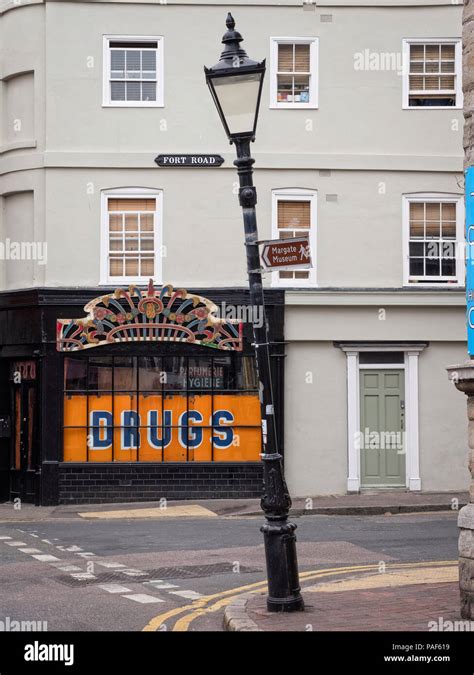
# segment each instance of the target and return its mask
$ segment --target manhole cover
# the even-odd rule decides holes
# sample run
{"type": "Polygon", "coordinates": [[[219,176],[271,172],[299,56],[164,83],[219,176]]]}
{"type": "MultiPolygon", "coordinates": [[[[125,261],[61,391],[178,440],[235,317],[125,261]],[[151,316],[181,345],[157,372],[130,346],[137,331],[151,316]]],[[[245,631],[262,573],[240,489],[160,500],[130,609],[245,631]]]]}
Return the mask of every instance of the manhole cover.
{"type": "Polygon", "coordinates": [[[240,566],[237,572],[234,563],[216,563],[214,564],[185,566],[177,567],[166,567],[144,570],[139,570],[140,574],[133,574],[134,570],[127,569],[101,573],[97,571],[97,566],[95,566],[92,578],[85,576],[80,576],[76,577],[69,575],[58,576],[55,580],[62,584],[73,587],[112,582],[129,582],[136,581],[143,582],[152,579],[180,579],[204,577],[220,574],[233,573],[238,573],[242,574],[251,573],[257,573],[262,571],[260,568],[240,566]]]}

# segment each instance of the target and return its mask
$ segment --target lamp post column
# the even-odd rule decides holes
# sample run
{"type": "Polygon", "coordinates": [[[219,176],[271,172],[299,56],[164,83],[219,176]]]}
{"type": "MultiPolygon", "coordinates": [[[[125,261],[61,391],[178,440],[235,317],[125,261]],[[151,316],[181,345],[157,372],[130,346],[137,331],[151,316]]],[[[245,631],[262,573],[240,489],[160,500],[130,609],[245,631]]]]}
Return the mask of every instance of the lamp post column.
{"type": "Polygon", "coordinates": [[[257,195],[253,182],[253,159],[250,152],[250,138],[235,139],[237,158],[233,163],[237,167],[240,185],[239,199],[243,212],[247,266],[253,322],[253,332],[259,383],[259,394],[262,420],[264,489],[261,504],[266,520],[261,529],[264,539],[268,581],[267,607],[270,612],[304,610],[304,603],[300,591],[296,550],[296,525],[288,521],[291,500],[283,473],[282,458],[278,450],[271,370],[268,326],[266,317],[258,241],[256,210],[257,195]]]}

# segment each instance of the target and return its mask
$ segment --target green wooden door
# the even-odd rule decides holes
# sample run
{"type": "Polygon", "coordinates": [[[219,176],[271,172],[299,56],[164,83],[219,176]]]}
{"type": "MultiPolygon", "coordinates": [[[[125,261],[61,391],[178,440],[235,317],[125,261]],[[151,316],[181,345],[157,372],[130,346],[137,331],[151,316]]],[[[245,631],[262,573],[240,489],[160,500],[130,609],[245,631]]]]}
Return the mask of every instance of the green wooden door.
{"type": "Polygon", "coordinates": [[[405,436],[405,414],[404,371],[392,369],[382,370],[369,370],[360,370],[360,419],[361,487],[381,486],[394,487],[406,485],[405,463],[406,459],[405,436]]]}

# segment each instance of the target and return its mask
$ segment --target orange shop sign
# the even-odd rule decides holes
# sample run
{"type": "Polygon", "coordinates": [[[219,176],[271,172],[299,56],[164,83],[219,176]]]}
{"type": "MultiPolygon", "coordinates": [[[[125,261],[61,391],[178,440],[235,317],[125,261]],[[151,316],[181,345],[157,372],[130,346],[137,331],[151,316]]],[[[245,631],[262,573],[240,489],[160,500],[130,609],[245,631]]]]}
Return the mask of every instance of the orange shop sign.
{"type": "Polygon", "coordinates": [[[64,461],[74,462],[91,461],[259,461],[261,451],[261,422],[258,394],[220,394],[215,392],[213,396],[208,394],[184,395],[174,393],[170,395],[154,394],[95,394],[88,397],[83,394],[66,394],[64,400],[64,461]]]}

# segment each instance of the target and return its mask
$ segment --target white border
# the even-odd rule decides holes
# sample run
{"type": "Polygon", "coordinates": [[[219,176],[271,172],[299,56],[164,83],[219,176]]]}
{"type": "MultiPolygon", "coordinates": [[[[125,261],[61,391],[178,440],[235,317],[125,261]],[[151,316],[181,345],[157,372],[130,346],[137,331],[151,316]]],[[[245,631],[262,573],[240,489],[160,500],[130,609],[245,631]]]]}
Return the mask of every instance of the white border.
{"type": "Polygon", "coordinates": [[[151,108],[164,107],[164,40],[163,36],[110,35],[103,35],[103,62],[102,66],[103,74],[103,107],[121,107],[134,108],[153,107],[151,108]],[[111,65],[111,51],[109,47],[110,40],[117,41],[144,42],[157,42],[157,78],[156,101],[110,101],[109,84],[111,65]]]}
{"type": "Polygon", "coordinates": [[[463,108],[462,75],[462,42],[460,38],[404,38],[402,41],[402,57],[403,61],[402,88],[402,109],[407,110],[454,110],[463,108]],[[455,62],[456,102],[456,106],[409,106],[409,94],[410,44],[418,44],[455,44],[455,62]]]}
{"type": "Polygon", "coordinates": [[[279,235],[278,224],[278,217],[277,204],[279,200],[292,201],[300,201],[305,200],[310,201],[310,218],[311,226],[309,232],[309,237],[311,253],[311,259],[313,267],[308,270],[301,270],[309,272],[309,279],[280,279],[277,271],[271,273],[271,285],[275,287],[297,287],[312,288],[317,287],[317,191],[312,189],[302,188],[281,188],[272,190],[272,238],[277,239],[279,235]]]}
{"type": "Polygon", "coordinates": [[[163,229],[163,191],[158,189],[134,187],[106,189],[101,191],[101,225],[100,248],[100,285],[123,284],[133,283],[141,285],[148,283],[149,275],[145,277],[110,277],[108,273],[108,258],[109,252],[108,239],[108,220],[107,199],[112,198],[148,198],[152,197],[156,199],[156,209],[154,213],[155,261],[153,280],[159,284],[163,283],[162,274],[162,255],[163,229]]]}
{"type": "Polygon", "coordinates": [[[417,287],[422,288],[426,287],[430,288],[434,287],[438,288],[443,287],[463,287],[465,283],[465,268],[464,259],[460,258],[460,246],[464,241],[464,196],[453,193],[436,193],[407,193],[402,196],[402,225],[403,241],[402,245],[403,257],[403,286],[413,288],[417,287]],[[456,204],[456,276],[452,278],[452,282],[439,281],[425,282],[418,283],[409,281],[409,206],[411,202],[431,202],[450,202],[456,204]]]}
{"type": "Polygon", "coordinates": [[[319,84],[319,37],[270,37],[270,109],[318,109],[319,84]],[[278,44],[310,44],[310,82],[309,103],[282,102],[278,102],[277,97],[277,78],[278,56],[278,44]]]}
{"type": "MultiPolygon", "coordinates": [[[[356,435],[360,430],[360,404],[359,373],[360,369],[367,369],[367,366],[382,369],[396,369],[405,371],[405,396],[406,456],[406,488],[411,491],[421,491],[419,447],[419,417],[418,394],[418,357],[426,345],[416,344],[410,346],[399,344],[347,345],[339,345],[346,354],[347,360],[347,393],[348,465],[347,492],[359,492],[361,488],[361,463],[360,450],[355,442],[356,435]],[[359,354],[366,351],[377,352],[405,352],[404,364],[359,364],[359,354]]],[[[386,489],[391,486],[378,485],[366,487],[376,490],[386,489]]]]}

